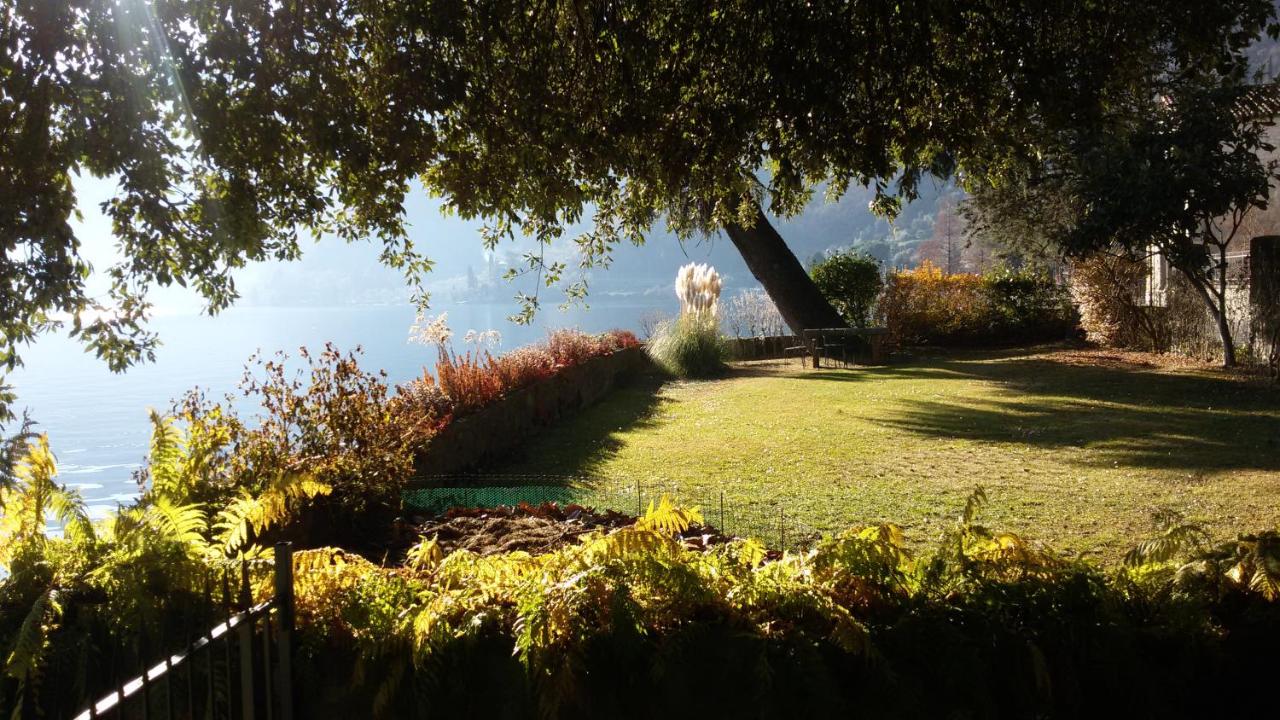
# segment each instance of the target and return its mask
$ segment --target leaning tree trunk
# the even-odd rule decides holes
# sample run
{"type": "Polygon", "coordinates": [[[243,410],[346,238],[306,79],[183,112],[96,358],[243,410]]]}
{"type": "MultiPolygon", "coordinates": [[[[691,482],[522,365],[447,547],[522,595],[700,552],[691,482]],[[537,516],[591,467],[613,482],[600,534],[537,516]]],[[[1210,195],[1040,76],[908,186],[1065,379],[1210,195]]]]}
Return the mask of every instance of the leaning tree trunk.
{"type": "Polygon", "coordinates": [[[1228,368],[1236,366],[1237,362],[1234,344],[1226,311],[1225,288],[1220,297],[1215,298],[1214,293],[1200,282],[1193,279],[1191,284],[1201,296],[1209,310],[1218,330],[1223,350],[1223,366],[1228,368]]]}
{"type": "Polygon", "coordinates": [[[725,226],[725,231],[740,253],[754,276],[763,286],[792,332],[799,336],[805,329],[843,327],[848,325],[825,298],[792,252],[758,206],[753,226],[733,224],[725,226]]]}

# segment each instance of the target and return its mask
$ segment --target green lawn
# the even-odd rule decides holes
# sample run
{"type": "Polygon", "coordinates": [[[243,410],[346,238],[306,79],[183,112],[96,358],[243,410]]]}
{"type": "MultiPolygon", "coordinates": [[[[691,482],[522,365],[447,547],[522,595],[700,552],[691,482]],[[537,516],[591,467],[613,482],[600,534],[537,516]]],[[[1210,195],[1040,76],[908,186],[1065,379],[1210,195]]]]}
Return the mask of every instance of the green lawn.
{"type": "Polygon", "coordinates": [[[745,517],[757,533],[786,525],[793,539],[806,532],[835,530],[856,523],[896,521],[918,542],[931,540],[956,514],[973,486],[984,485],[991,501],[983,519],[990,526],[1022,533],[1069,554],[1084,553],[1112,562],[1149,529],[1152,511],[1170,507],[1207,522],[1218,536],[1278,525],[1280,511],[1280,392],[1210,371],[1163,369],[1100,352],[1054,350],[1042,352],[951,354],[888,367],[827,370],[800,369],[797,365],[737,367],[726,379],[701,382],[638,382],[530,443],[523,454],[499,472],[585,475],[599,479],[599,497],[618,505],[618,487],[671,485],[686,502],[698,502],[713,523],[719,519],[719,498],[723,491],[730,530],[745,517]]]}

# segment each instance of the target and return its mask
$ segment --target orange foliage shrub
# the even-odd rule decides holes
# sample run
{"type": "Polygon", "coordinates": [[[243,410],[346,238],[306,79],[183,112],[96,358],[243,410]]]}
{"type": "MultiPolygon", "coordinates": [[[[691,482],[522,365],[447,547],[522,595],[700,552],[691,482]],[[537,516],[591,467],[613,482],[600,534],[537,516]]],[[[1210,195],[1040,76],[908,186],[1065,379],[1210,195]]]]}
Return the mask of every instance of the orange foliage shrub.
{"type": "Polygon", "coordinates": [[[546,342],[546,348],[557,366],[562,367],[573,366],[602,353],[600,339],[595,336],[589,335],[573,330],[561,329],[550,332],[546,342]]]}
{"type": "Polygon", "coordinates": [[[966,273],[946,274],[928,260],[914,269],[889,274],[879,305],[882,321],[889,330],[891,341],[898,346],[930,342],[963,342],[972,340],[991,311],[989,296],[985,292],[980,275],[966,273]]]}
{"type": "Polygon", "coordinates": [[[555,359],[545,347],[535,345],[520,348],[492,360],[490,364],[492,371],[498,375],[501,383],[506,389],[516,389],[526,387],[549,377],[555,373],[556,367],[555,359]]]}
{"type": "Polygon", "coordinates": [[[918,344],[961,345],[998,345],[1063,339],[1075,333],[1079,318],[1067,289],[1045,274],[1032,270],[995,269],[983,275],[960,273],[947,275],[927,260],[917,269],[889,274],[879,306],[880,319],[889,330],[891,342],[899,346],[918,344]]]}
{"type": "Polygon", "coordinates": [[[597,335],[590,335],[574,330],[560,330],[550,333],[545,343],[526,346],[496,358],[486,352],[458,355],[441,348],[434,379],[430,373],[401,387],[392,408],[400,416],[408,416],[416,432],[434,434],[458,416],[474,412],[512,391],[533,385],[554,375],[558,369],[579,364],[589,359],[641,345],[634,334],[628,331],[616,330],[597,335]]]}
{"type": "Polygon", "coordinates": [[[460,356],[442,348],[436,367],[436,377],[439,386],[454,403],[455,414],[466,414],[485,406],[502,396],[509,388],[503,386],[501,375],[493,370],[494,361],[492,355],[468,352],[460,356]]]}

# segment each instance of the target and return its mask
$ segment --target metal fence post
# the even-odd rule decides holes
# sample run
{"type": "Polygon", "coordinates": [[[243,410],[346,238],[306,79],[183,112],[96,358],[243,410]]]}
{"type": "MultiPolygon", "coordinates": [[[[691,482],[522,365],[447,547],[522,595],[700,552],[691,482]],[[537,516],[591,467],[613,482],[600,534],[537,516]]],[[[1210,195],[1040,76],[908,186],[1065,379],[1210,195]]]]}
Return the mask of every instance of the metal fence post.
{"type": "Polygon", "coordinates": [[[246,561],[241,560],[241,580],[240,595],[242,619],[238,627],[240,667],[242,720],[255,720],[255,695],[253,665],[253,626],[255,621],[249,613],[252,606],[252,596],[250,591],[248,565],[246,561]]]}
{"type": "Polygon", "coordinates": [[[293,699],[291,652],[291,644],[294,627],[294,601],[292,548],[291,543],[282,542],[275,545],[275,602],[277,610],[278,627],[277,640],[278,644],[277,653],[279,664],[276,679],[279,690],[281,720],[293,720],[293,699]]]}
{"type": "Polygon", "coordinates": [[[719,530],[721,534],[727,536],[728,534],[725,524],[724,493],[722,488],[719,493],[719,511],[720,516],[719,523],[719,530]]]}

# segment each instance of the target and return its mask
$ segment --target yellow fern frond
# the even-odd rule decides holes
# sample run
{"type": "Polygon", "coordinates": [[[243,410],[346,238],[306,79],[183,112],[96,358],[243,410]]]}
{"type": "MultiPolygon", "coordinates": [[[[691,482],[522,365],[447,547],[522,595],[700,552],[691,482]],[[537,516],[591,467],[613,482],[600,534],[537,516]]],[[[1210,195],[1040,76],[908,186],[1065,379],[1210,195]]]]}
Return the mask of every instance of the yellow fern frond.
{"type": "Polygon", "coordinates": [[[215,541],[229,554],[241,552],[252,534],[260,534],[269,527],[279,524],[287,519],[291,511],[291,503],[329,494],[332,487],[303,473],[288,473],[282,475],[267,488],[256,496],[244,491],[220,511],[215,522],[215,541]]]}
{"type": "Polygon", "coordinates": [[[58,590],[51,588],[40,594],[30,608],[19,629],[13,647],[5,658],[5,675],[23,682],[36,675],[44,664],[49,635],[56,627],[62,613],[58,590]]]}
{"type": "Polygon", "coordinates": [[[26,443],[26,451],[15,465],[14,474],[17,481],[13,486],[0,489],[0,566],[7,569],[20,548],[30,543],[42,543],[47,540],[45,535],[47,515],[52,512],[63,523],[76,525],[70,532],[75,535],[87,530],[90,526],[83,502],[75,492],[69,490],[53,481],[57,474],[56,458],[50,450],[47,434],[42,434],[26,443]]]}
{"type": "Polygon", "coordinates": [[[148,468],[152,483],[152,491],[158,496],[180,501],[186,495],[183,473],[185,433],[177,426],[173,417],[160,414],[153,409],[147,409],[152,428],[148,458],[148,468]]]}
{"type": "Polygon", "coordinates": [[[179,505],[166,498],[158,498],[144,510],[145,523],[148,527],[157,532],[165,539],[179,544],[201,546],[205,544],[204,535],[208,527],[206,515],[200,504],[179,505]]]}
{"type": "Polygon", "coordinates": [[[651,501],[644,516],[638,519],[636,523],[636,529],[651,530],[672,535],[681,533],[688,529],[693,523],[703,523],[703,518],[698,508],[685,509],[677,506],[665,493],[656,505],[651,501]]]}
{"type": "Polygon", "coordinates": [[[431,570],[438,566],[444,558],[444,554],[437,541],[435,536],[428,538],[424,538],[407,552],[406,565],[414,571],[423,572],[431,570]]]}
{"type": "Polygon", "coordinates": [[[94,538],[95,532],[84,501],[78,490],[73,490],[60,486],[51,491],[49,500],[50,510],[62,525],[64,537],[74,541],[90,540],[94,538]]]}
{"type": "Polygon", "coordinates": [[[620,529],[606,535],[593,537],[585,544],[581,562],[586,565],[645,556],[660,557],[670,557],[679,550],[679,544],[665,533],[642,527],[638,523],[634,527],[620,529]]]}

